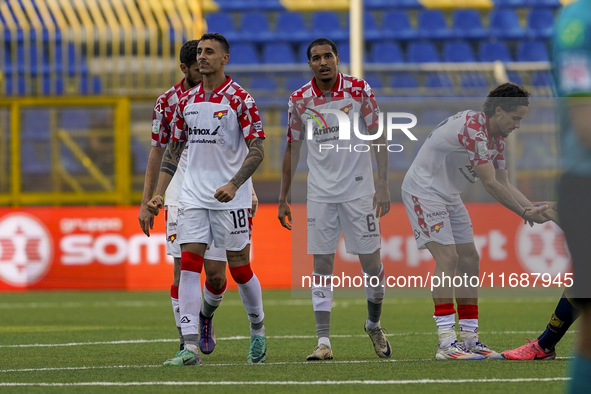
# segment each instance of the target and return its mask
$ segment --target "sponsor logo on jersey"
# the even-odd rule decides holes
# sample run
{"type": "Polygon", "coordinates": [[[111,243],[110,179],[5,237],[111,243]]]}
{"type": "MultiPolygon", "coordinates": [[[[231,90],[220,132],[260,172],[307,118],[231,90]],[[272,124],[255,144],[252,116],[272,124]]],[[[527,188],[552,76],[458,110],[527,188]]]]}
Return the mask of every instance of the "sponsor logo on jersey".
{"type": "Polygon", "coordinates": [[[173,234],[171,235],[166,239],[170,242],[173,243],[174,243],[175,239],[176,241],[177,235],[178,234],[173,234]]]}
{"type": "Polygon", "coordinates": [[[432,226],[431,227],[431,232],[434,232],[439,233],[440,229],[444,227],[444,222],[441,222],[436,224],[432,226]]]}
{"type": "Polygon", "coordinates": [[[154,106],[154,111],[159,113],[163,113],[164,111],[162,109],[161,103],[157,103],[155,107],[154,106]]]}
{"type": "Polygon", "coordinates": [[[229,110],[222,110],[224,111],[220,111],[214,112],[213,117],[219,119],[227,115],[228,111],[229,110]]]}
{"type": "Polygon", "coordinates": [[[161,124],[160,120],[156,119],[154,119],[152,123],[152,133],[158,135],[160,131],[160,124],[161,124]]]}
{"type": "Polygon", "coordinates": [[[246,233],[250,230],[245,229],[243,230],[241,230],[233,231],[229,234],[231,235],[236,235],[246,233]]]}

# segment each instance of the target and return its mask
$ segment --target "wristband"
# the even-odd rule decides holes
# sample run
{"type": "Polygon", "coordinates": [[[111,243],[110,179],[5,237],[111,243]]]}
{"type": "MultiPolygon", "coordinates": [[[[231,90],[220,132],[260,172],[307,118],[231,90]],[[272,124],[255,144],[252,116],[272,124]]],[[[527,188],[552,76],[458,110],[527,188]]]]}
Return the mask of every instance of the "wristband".
{"type": "Polygon", "coordinates": [[[525,218],[525,216],[527,212],[527,209],[524,209],[524,211],[522,215],[521,216],[524,220],[525,218]]]}

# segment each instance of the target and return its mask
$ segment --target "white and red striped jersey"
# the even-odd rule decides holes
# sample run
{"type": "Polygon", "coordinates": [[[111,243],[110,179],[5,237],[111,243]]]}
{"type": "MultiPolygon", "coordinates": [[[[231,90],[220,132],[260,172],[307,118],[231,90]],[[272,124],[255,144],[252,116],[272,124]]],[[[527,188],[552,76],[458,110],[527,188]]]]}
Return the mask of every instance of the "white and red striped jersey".
{"type": "Polygon", "coordinates": [[[506,169],[504,154],[505,142],[501,136],[491,136],[488,118],[484,112],[467,110],[458,113],[444,120],[433,130],[421,148],[406,174],[401,189],[414,196],[428,200],[456,204],[461,202],[460,194],[479,179],[472,167],[492,162],[496,169],[506,169]]]}
{"type": "Polygon", "coordinates": [[[179,201],[181,206],[218,210],[252,208],[252,182],[250,178],[239,188],[234,199],[227,203],[221,203],[214,198],[216,190],[229,182],[240,169],[249,151],[245,140],[253,138],[265,138],[262,123],[254,98],[227,75],[226,81],[212,92],[205,93],[201,83],[187,92],[181,97],[176,109],[172,126],[173,134],[171,138],[176,141],[187,141],[188,151],[188,166],[179,201]]]}
{"type": "Polygon", "coordinates": [[[346,202],[375,193],[370,150],[357,152],[355,146],[361,144],[371,144],[372,141],[363,141],[354,134],[354,114],[359,114],[358,129],[361,134],[367,134],[368,130],[378,126],[379,108],[369,84],[362,79],[339,73],[336,82],[331,93],[322,93],[318,88],[314,78],[291,95],[288,105],[288,129],[287,133],[289,141],[306,140],[308,149],[307,163],[309,170],[307,181],[308,185],[308,199],[312,201],[331,203],[346,202]],[[339,140],[339,119],[333,114],[321,114],[322,109],[340,110],[349,117],[351,136],[351,140],[339,140]],[[307,136],[307,122],[311,119],[313,129],[313,139],[307,136]],[[334,149],[320,149],[321,144],[333,145],[334,149]]]}
{"type": "MultiPolygon", "coordinates": [[[[152,130],[152,138],[151,145],[157,147],[166,147],[169,141],[171,134],[171,125],[175,110],[180,98],[185,92],[183,86],[184,78],[181,82],[174,86],[158,97],[153,111],[152,130]]],[[[165,194],[165,204],[170,205],[177,206],[187,164],[187,153],[186,148],[179,161],[177,170],[168,187],[165,194]]]]}

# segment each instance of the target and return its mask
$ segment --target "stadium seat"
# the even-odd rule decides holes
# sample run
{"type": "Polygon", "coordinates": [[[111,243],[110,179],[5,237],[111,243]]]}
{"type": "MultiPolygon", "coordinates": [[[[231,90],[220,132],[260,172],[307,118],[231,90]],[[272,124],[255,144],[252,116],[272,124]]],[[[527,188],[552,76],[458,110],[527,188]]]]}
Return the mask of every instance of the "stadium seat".
{"type": "Polygon", "coordinates": [[[509,81],[518,85],[523,85],[523,81],[520,75],[516,72],[507,72],[507,76],[509,81]]]}
{"type": "MultiPolygon", "coordinates": [[[[344,41],[340,42],[336,42],[337,47],[339,54],[340,62],[345,64],[349,64],[350,62],[350,45],[349,41],[344,41]]],[[[367,56],[364,57],[367,58],[367,56]]]]}
{"type": "Polygon", "coordinates": [[[484,89],[488,89],[489,83],[486,78],[482,73],[476,72],[472,72],[470,73],[465,73],[460,76],[460,87],[462,88],[462,92],[465,92],[467,89],[471,91],[484,89]]]}
{"type": "Polygon", "coordinates": [[[453,91],[454,86],[452,81],[448,75],[441,73],[435,73],[427,76],[425,80],[425,87],[428,95],[445,96],[455,96],[455,93],[453,91]]]}
{"type": "Polygon", "coordinates": [[[524,32],[522,28],[517,14],[514,10],[508,9],[493,9],[490,14],[489,32],[491,37],[503,39],[519,39],[524,36],[524,32]]]}
{"type": "Polygon", "coordinates": [[[80,82],[80,93],[84,95],[89,94],[100,94],[102,90],[102,82],[99,76],[95,76],[91,78],[90,83],[90,87],[88,79],[85,75],[80,82]]]}
{"type": "Polygon", "coordinates": [[[488,34],[484,28],[478,11],[470,9],[464,10],[455,10],[453,13],[453,23],[452,23],[454,35],[458,38],[470,40],[476,40],[485,38],[488,34]]]}
{"type": "Polygon", "coordinates": [[[445,42],[443,50],[443,62],[453,62],[457,63],[464,62],[477,62],[475,57],[471,45],[467,42],[460,41],[456,42],[445,42]]]}
{"type": "Polygon", "coordinates": [[[537,71],[533,73],[532,72],[531,81],[531,85],[535,87],[552,87],[553,85],[553,79],[551,73],[547,71],[537,71]]]}
{"type": "Polygon", "coordinates": [[[558,0],[528,0],[528,6],[532,9],[539,7],[543,7],[558,8],[562,7],[564,5],[558,0]]]}
{"type": "Polygon", "coordinates": [[[480,43],[479,48],[479,57],[481,62],[493,62],[498,60],[504,62],[509,62],[513,61],[511,55],[507,46],[504,42],[498,41],[492,42],[484,42],[480,43]]]}
{"type": "Polygon", "coordinates": [[[417,89],[419,85],[416,77],[409,73],[399,73],[401,74],[396,74],[391,78],[390,83],[390,87],[394,89],[417,89]]]}
{"type": "Polygon", "coordinates": [[[236,65],[259,64],[260,62],[258,53],[254,45],[249,43],[239,43],[231,46],[230,53],[230,58],[229,65],[236,65]]]}
{"type": "Polygon", "coordinates": [[[6,89],[6,94],[9,95],[24,95],[26,90],[26,86],[25,81],[23,77],[19,75],[17,78],[16,86],[13,86],[13,80],[12,76],[8,77],[5,76],[4,81],[6,89]]]}
{"type": "Polygon", "coordinates": [[[263,12],[250,12],[248,13],[242,14],[241,21],[241,26],[239,33],[242,41],[257,43],[268,42],[273,41],[274,35],[271,31],[267,17],[263,12]]]}
{"type": "Polygon", "coordinates": [[[250,11],[254,9],[263,10],[269,11],[280,10],[284,9],[278,0],[216,0],[216,2],[220,7],[221,11],[250,11]]]}
{"type": "Polygon", "coordinates": [[[310,82],[311,78],[301,77],[287,77],[285,83],[285,88],[290,94],[299,89],[303,86],[309,82],[310,82]]]}
{"type": "Polygon", "coordinates": [[[312,22],[311,29],[315,37],[325,37],[330,39],[333,41],[345,40],[349,38],[348,26],[347,28],[342,27],[339,16],[336,12],[326,11],[320,11],[312,14],[312,22]]]}
{"type": "Polygon", "coordinates": [[[385,38],[385,34],[378,27],[376,22],[375,17],[371,12],[366,11],[364,14],[364,20],[363,25],[364,33],[363,31],[364,40],[368,41],[372,41],[381,39],[385,38]]]}
{"type": "Polygon", "coordinates": [[[58,75],[52,83],[51,79],[46,75],[43,80],[43,86],[42,91],[44,96],[55,95],[62,95],[64,91],[64,86],[63,79],[58,75]],[[54,90],[53,94],[51,93],[52,85],[53,85],[54,90]]]}
{"type": "Polygon", "coordinates": [[[426,63],[439,62],[440,60],[439,55],[435,47],[432,43],[428,42],[411,42],[408,47],[407,56],[408,62],[413,63],[426,63]]]}
{"type": "Polygon", "coordinates": [[[383,83],[381,78],[377,75],[366,75],[363,79],[367,82],[373,91],[380,90],[383,88],[383,83]]]}
{"type": "Polygon", "coordinates": [[[499,9],[502,8],[507,8],[509,7],[518,8],[526,7],[530,4],[528,3],[532,0],[494,0],[494,6],[499,9]]]}
{"type": "Polygon", "coordinates": [[[546,45],[543,41],[522,41],[518,43],[517,54],[517,61],[522,62],[533,62],[542,61],[546,62],[549,61],[549,57],[546,45]]]}
{"type": "Polygon", "coordinates": [[[279,41],[308,43],[312,40],[313,35],[308,31],[303,17],[301,13],[293,12],[282,12],[277,16],[276,25],[277,27],[275,35],[279,41]]]}
{"type": "Polygon", "coordinates": [[[535,39],[547,39],[552,36],[554,21],[554,12],[549,8],[531,8],[527,18],[527,28],[526,33],[528,37],[535,39]]]}
{"type": "Polygon", "coordinates": [[[292,49],[290,45],[285,43],[272,43],[264,46],[263,51],[263,64],[291,64],[296,63],[294,54],[292,49]]]}
{"type": "Polygon", "coordinates": [[[372,46],[371,51],[371,55],[368,59],[370,63],[391,63],[389,64],[403,63],[404,59],[402,51],[400,47],[397,43],[377,43],[372,46]]]}
{"type": "Polygon", "coordinates": [[[389,8],[406,9],[418,9],[423,7],[418,0],[396,0],[395,2],[391,0],[365,0],[363,5],[369,9],[385,9],[389,8]]]}
{"type": "Polygon", "coordinates": [[[304,63],[304,64],[308,62],[307,53],[307,48],[309,44],[303,43],[305,44],[301,44],[298,48],[297,59],[298,63],[304,63]]]}
{"type": "Polygon", "coordinates": [[[436,40],[445,40],[453,37],[452,32],[447,25],[443,12],[439,10],[420,10],[418,16],[418,34],[420,38],[436,40]]]}
{"type": "Polygon", "coordinates": [[[401,41],[417,39],[417,31],[412,26],[407,12],[398,10],[388,11],[384,14],[382,21],[383,31],[384,36],[388,39],[392,39],[401,41]]]}
{"type": "Polygon", "coordinates": [[[275,78],[267,77],[254,77],[250,79],[249,88],[249,93],[255,92],[272,93],[278,91],[278,87],[277,82],[275,78]]]}
{"type": "Polygon", "coordinates": [[[240,36],[235,29],[233,21],[230,15],[225,13],[212,13],[205,16],[207,27],[207,32],[216,32],[224,35],[229,42],[240,41],[240,36]]]}

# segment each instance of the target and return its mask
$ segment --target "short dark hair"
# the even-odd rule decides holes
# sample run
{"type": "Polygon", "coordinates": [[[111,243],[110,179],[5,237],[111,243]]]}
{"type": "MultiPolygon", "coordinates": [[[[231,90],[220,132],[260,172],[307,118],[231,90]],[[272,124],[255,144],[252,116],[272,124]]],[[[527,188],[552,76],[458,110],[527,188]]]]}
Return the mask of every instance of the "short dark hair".
{"type": "Polygon", "coordinates": [[[180,53],[180,62],[184,64],[189,67],[197,61],[197,49],[199,40],[192,40],[185,42],[181,48],[180,53]]]}
{"type": "Polygon", "coordinates": [[[482,107],[483,110],[487,116],[492,116],[495,112],[497,106],[500,106],[504,111],[509,112],[515,111],[520,106],[528,106],[530,93],[526,89],[519,85],[509,82],[500,85],[490,91],[482,107]]]}
{"type": "Polygon", "coordinates": [[[206,40],[211,40],[219,42],[221,46],[225,53],[229,54],[230,52],[230,45],[226,38],[222,35],[218,33],[204,33],[200,39],[201,41],[206,40]]]}
{"type": "Polygon", "coordinates": [[[332,50],[336,56],[337,55],[338,55],[337,47],[335,43],[329,39],[325,38],[317,38],[311,42],[307,48],[307,57],[309,61],[311,58],[311,49],[316,46],[325,45],[330,45],[332,50]]]}

